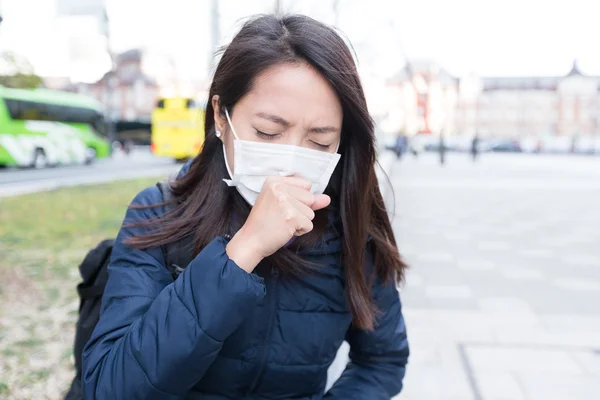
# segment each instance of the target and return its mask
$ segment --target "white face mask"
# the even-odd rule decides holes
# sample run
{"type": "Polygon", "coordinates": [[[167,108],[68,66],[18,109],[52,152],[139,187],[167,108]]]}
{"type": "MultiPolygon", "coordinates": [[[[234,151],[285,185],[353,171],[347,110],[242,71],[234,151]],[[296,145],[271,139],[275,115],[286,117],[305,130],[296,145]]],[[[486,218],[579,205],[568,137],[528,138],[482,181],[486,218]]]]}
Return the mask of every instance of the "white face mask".
{"type": "Polygon", "coordinates": [[[312,184],[310,192],[314,194],[322,194],[326,188],[337,164],[341,156],[337,151],[339,147],[339,141],[335,153],[310,149],[296,146],[240,140],[234,128],[227,110],[226,117],[235,138],[234,145],[234,169],[233,174],[228,164],[226,151],[224,143],[223,146],[226,166],[231,179],[224,179],[228,186],[234,186],[242,196],[250,205],[254,205],[266,179],[270,176],[297,176],[309,180],[312,184]]]}

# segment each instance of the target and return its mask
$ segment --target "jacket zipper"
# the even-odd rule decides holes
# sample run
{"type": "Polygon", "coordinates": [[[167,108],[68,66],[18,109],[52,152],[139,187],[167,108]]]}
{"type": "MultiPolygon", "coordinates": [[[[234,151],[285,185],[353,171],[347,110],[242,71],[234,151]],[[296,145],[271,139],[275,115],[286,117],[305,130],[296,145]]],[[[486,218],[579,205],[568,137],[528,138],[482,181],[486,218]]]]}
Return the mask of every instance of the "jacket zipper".
{"type": "Polygon", "coordinates": [[[271,268],[271,275],[272,281],[270,287],[267,291],[267,303],[269,308],[268,313],[268,319],[266,335],[261,347],[260,358],[260,363],[255,376],[246,393],[248,395],[253,392],[256,387],[266,365],[270,342],[271,342],[274,322],[276,311],[277,284],[278,282],[279,272],[273,265],[271,268]]]}

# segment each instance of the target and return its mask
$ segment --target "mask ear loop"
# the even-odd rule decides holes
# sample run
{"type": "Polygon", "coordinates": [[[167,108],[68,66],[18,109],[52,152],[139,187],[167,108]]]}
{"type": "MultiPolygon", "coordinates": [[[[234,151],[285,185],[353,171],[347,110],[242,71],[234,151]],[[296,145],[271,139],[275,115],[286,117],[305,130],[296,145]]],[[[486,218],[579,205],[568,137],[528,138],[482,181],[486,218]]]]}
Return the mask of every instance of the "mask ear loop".
{"type": "Polygon", "coordinates": [[[240,140],[233,126],[229,113],[227,109],[225,109],[225,112],[228,123],[236,140],[240,140]]]}
{"type": "MultiPolygon", "coordinates": [[[[227,154],[225,144],[223,141],[223,151],[225,159],[225,163],[227,171],[231,179],[233,179],[234,175],[230,168],[227,158],[227,154]]],[[[225,112],[228,123],[233,134],[236,140],[239,140],[232,123],[227,109],[225,109],[225,112]]],[[[231,181],[225,180],[225,182],[229,185],[230,185],[231,181]]]]}

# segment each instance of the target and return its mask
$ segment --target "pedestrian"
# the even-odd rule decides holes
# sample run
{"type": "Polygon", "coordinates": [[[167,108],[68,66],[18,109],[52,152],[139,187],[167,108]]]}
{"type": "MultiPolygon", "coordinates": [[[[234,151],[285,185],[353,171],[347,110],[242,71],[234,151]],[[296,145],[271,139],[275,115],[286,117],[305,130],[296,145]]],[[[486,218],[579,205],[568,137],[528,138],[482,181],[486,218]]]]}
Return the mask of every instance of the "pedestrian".
{"type": "Polygon", "coordinates": [[[440,164],[443,165],[445,164],[445,159],[446,149],[445,140],[443,132],[440,132],[439,149],[440,164]]]}
{"type": "Polygon", "coordinates": [[[396,154],[398,160],[401,159],[407,148],[407,137],[401,132],[397,135],[394,150],[396,154]]]}
{"type": "Polygon", "coordinates": [[[134,144],[133,140],[129,139],[126,139],[124,143],[124,153],[128,156],[130,155],[134,148],[134,144]]]}
{"type": "Polygon", "coordinates": [[[352,53],[335,30],[306,16],[261,16],[247,21],[222,54],[210,87],[205,118],[206,137],[202,153],[188,163],[170,184],[175,200],[167,213],[158,187],[146,188],[132,201],[114,246],[98,324],[83,353],[83,385],[86,399],[390,399],[401,391],[408,355],[408,345],[397,286],[405,270],[375,175],[376,151],[374,129],[352,53]],[[162,248],[184,238],[193,238],[194,259],[174,277],[168,272],[162,248]],[[340,379],[324,394],[328,369],[344,339],[349,343],[351,360],[340,379]]]}
{"type": "Polygon", "coordinates": [[[420,143],[418,138],[414,136],[412,136],[408,141],[408,146],[415,159],[417,159],[419,155],[419,147],[420,143]]]}
{"type": "Polygon", "coordinates": [[[480,140],[478,135],[477,133],[473,136],[471,144],[471,153],[473,162],[476,162],[477,160],[479,149],[479,144],[480,140]]]}

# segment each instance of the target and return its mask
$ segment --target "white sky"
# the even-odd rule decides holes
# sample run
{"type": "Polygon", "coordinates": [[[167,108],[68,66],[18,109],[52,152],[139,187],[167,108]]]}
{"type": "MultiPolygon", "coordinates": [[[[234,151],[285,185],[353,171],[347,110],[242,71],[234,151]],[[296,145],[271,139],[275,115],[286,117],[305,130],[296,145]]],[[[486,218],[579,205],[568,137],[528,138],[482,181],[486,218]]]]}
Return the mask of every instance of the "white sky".
{"type": "MultiPolygon", "coordinates": [[[[485,76],[546,75],[563,75],[569,71],[574,58],[578,59],[583,73],[600,76],[600,25],[597,21],[600,14],[600,2],[592,0],[339,0],[339,28],[347,35],[357,51],[362,70],[372,77],[383,78],[391,75],[403,66],[405,60],[398,49],[402,45],[408,57],[433,59],[457,76],[473,72],[485,76]]],[[[177,73],[182,76],[202,78],[206,76],[210,42],[210,0],[107,0],[114,49],[121,50],[143,46],[155,54],[157,69],[166,69],[159,61],[169,58],[174,61],[177,73]]],[[[78,79],[90,80],[98,78],[108,67],[102,38],[97,35],[95,21],[87,19],[56,20],[53,0],[0,0],[0,6],[5,20],[0,27],[0,49],[13,49],[28,57],[41,75],[63,76],[68,74],[78,79]],[[76,62],[70,49],[74,49],[80,60],[76,62]]],[[[233,35],[240,19],[251,14],[273,11],[275,0],[220,0],[221,44],[226,43],[233,35]]],[[[280,0],[285,11],[303,12],[327,23],[334,23],[333,0],[280,0]]]]}

